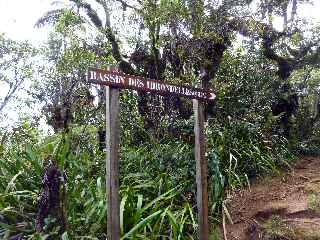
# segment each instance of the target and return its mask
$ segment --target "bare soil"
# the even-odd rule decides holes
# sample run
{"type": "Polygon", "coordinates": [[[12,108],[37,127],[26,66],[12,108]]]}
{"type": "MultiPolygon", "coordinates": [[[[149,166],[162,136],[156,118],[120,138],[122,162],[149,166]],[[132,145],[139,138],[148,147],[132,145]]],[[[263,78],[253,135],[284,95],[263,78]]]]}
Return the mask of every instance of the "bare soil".
{"type": "Polygon", "coordinates": [[[250,188],[233,193],[226,199],[226,205],[231,217],[233,224],[226,220],[225,231],[228,240],[256,240],[260,239],[267,240],[275,239],[308,240],[320,240],[320,158],[314,157],[303,157],[294,164],[292,170],[284,173],[280,176],[268,177],[256,180],[252,183],[250,188]]]}

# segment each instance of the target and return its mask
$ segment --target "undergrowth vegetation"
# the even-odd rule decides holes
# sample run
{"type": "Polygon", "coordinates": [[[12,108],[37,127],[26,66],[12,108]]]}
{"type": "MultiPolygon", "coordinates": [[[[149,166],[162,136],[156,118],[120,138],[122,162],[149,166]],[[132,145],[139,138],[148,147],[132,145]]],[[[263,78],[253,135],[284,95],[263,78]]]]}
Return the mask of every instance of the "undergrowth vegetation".
{"type": "MultiPolygon", "coordinates": [[[[49,135],[41,131],[36,120],[25,118],[10,131],[1,130],[0,171],[0,238],[22,239],[105,239],[107,215],[105,176],[105,155],[101,141],[97,136],[100,129],[95,121],[85,123],[74,122],[68,130],[49,135]],[[48,172],[52,171],[59,176],[57,186],[50,185],[48,172]],[[57,199],[48,198],[45,191],[57,192],[57,199]],[[38,227],[44,229],[39,234],[38,227]],[[48,209],[53,207],[54,211],[48,209]]],[[[175,119],[174,128],[181,133],[178,136],[165,131],[169,124],[164,120],[160,129],[149,131],[137,126],[143,123],[143,119],[136,109],[138,96],[124,91],[121,96],[121,116],[120,181],[120,227],[122,239],[190,239],[196,239],[197,223],[195,168],[193,137],[193,120],[175,119]]],[[[273,76],[265,72],[262,77],[256,68],[248,69],[239,81],[237,68],[229,69],[227,77],[238,81],[230,81],[228,86],[223,85],[224,77],[217,81],[217,98],[214,117],[208,117],[206,128],[206,136],[208,168],[211,236],[217,239],[219,234],[215,227],[219,225],[221,210],[232,220],[223,201],[227,196],[228,192],[249,186],[251,178],[265,174],[277,174],[284,168],[290,168],[290,162],[296,157],[294,153],[304,138],[296,134],[288,138],[284,137],[279,118],[272,116],[270,107],[264,105],[266,100],[272,101],[271,87],[265,85],[272,83],[273,76]],[[256,80],[255,88],[247,87],[253,76],[256,80]],[[255,92],[265,87],[264,94],[255,97],[255,92]]],[[[241,59],[247,56],[240,52],[226,55],[224,64],[242,64],[241,59]]],[[[222,64],[221,72],[227,71],[222,64]]],[[[296,126],[301,123],[296,119],[296,126]]]]}
{"type": "MultiPolygon", "coordinates": [[[[105,155],[99,149],[95,126],[78,127],[74,126],[71,132],[48,136],[41,133],[33,122],[25,118],[14,131],[0,135],[2,139],[0,165],[0,194],[0,236],[5,239],[9,237],[26,237],[30,239],[51,239],[62,235],[64,239],[106,239],[106,220],[105,155]],[[35,232],[37,219],[41,211],[40,193],[45,187],[43,176],[48,159],[54,159],[61,174],[61,185],[60,206],[63,210],[63,219],[65,226],[62,233],[60,223],[54,216],[49,214],[44,219],[45,234],[41,235],[35,232]]],[[[163,239],[194,239],[197,231],[195,168],[192,145],[181,140],[168,138],[167,141],[137,146],[122,146],[120,153],[120,219],[122,239],[163,239]]],[[[229,117],[223,125],[213,122],[207,129],[210,212],[210,221],[212,228],[219,223],[219,215],[227,189],[236,189],[247,186],[250,178],[258,174],[279,172],[279,166],[286,166],[288,161],[292,156],[287,148],[287,143],[285,139],[275,135],[268,142],[259,137],[255,129],[248,123],[232,121],[229,117]],[[247,133],[239,135],[239,131],[247,133]]]]}
{"type": "MultiPolygon", "coordinates": [[[[29,105],[29,110],[42,109],[35,116],[21,117],[12,126],[0,128],[0,239],[20,240],[29,239],[107,239],[106,170],[105,148],[106,144],[105,117],[106,92],[105,87],[87,82],[86,73],[89,67],[106,69],[109,65],[124,73],[174,84],[213,89],[216,99],[204,102],[206,146],[205,156],[208,163],[209,213],[211,239],[218,239],[221,214],[232,220],[224,201],[230,193],[250,186],[250,179],[267,174],[280,174],[300,154],[320,154],[319,36],[320,28],[297,17],[297,5],[313,1],[194,1],[171,0],[105,1],[70,0],[66,1],[52,1],[56,8],[40,18],[36,25],[53,24],[48,40],[43,46],[32,49],[27,45],[8,40],[0,32],[0,80],[9,90],[6,96],[0,99],[0,118],[5,124],[7,120],[1,111],[7,106],[28,78],[26,89],[28,100],[16,100],[21,109],[29,105]],[[281,33],[273,27],[273,19],[284,18],[284,29],[281,33]],[[292,11],[287,11],[292,4],[292,11]]],[[[194,122],[192,100],[171,94],[163,95],[132,90],[121,90],[120,97],[120,220],[121,239],[179,240],[197,239],[198,223],[197,218],[194,146],[194,122]]],[[[310,198],[310,207],[317,208],[319,201],[310,198]]],[[[270,229],[281,222],[276,218],[270,222],[270,229]]],[[[270,232],[271,238],[282,230],[276,228],[270,232]]]]}
{"type": "MultiPolygon", "coordinates": [[[[75,122],[68,130],[49,135],[42,132],[36,120],[25,118],[11,131],[1,131],[0,172],[0,236],[4,239],[58,239],[105,239],[107,215],[105,176],[105,154],[96,133],[100,130],[94,121],[85,124],[75,122]],[[56,187],[47,181],[50,177],[49,170],[60,176],[56,187]],[[48,198],[45,191],[57,192],[57,199],[48,198]],[[35,230],[40,227],[44,230],[40,232],[35,230]],[[53,207],[54,211],[47,209],[53,207]]],[[[122,239],[196,239],[197,223],[195,168],[193,137],[193,120],[175,119],[174,126],[181,134],[177,136],[162,130],[168,127],[168,122],[164,121],[162,128],[155,131],[148,131],[141,127],[136,126],[144,121],[135,108],[139,97],[124,91],[121,96],[121,124],[120,173],[120,227],[122,239]]],[[[290,167],[290,161],[295,158],[294,149],[302,142],[297,134],[287,138],[283,136],[278,117],[272,116],[270,107],[264,106],[265,100],[272,101],[271,86],[264,86],[271,83],[273,76],[265,72],[262,78],[258,70],[249,68],[239,81],[237,68],[229,69],[227,77],[238,81],[230,81],[227,87],[223,84],[224,78],[217,82],[217,98],[214,117],[208,117],[206,132],[209,190],[211,238],[218,238],[219,234],[215,227],[219,225],[221,210],[232,220],[223,201],[227,196],[228,192],[249,186],[250,178],[265,174],[277,174],[284,168],[290,167]],[[265,87],[264,94],[255,97],[254,101],[246,95],[254,96],[256,91],[265,87]],[[256,80],[256,89],[247,87],[253,76],[256,80]]],[[[245,57],[242,52],[226,55],[224,64],[234,61],[233,65],[242,64],[240,60],[245,57]]],[[[222,64],[221,72],[226,71],[222,64]]]]}

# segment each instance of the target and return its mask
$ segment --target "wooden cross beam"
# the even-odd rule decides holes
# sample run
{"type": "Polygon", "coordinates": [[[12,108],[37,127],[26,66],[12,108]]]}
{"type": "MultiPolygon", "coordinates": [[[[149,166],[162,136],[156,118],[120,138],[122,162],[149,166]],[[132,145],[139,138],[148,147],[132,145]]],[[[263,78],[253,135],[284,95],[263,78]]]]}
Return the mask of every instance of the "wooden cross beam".
{"type": "Polygon", "coordinates": [[[212,91],[181,85],[169,84],[161,81],[135,76],[129,75],[116,71],[96,69],[89,69],[87,76],[89,82],[104,85],[106,86],[106,164],[107,177],[106,178],[108,211],[107,222],[107,231],[108,240],[120,240],[120,234],[119,197],[119,88],[131,89],[139,91],[150,92],[162,95],[177,95],[193,99],[193,106],[195,117],[195,123],[194,127],[195,135],[195,148],[196,172],[198,220],[199,229],[198,234],[200,240],[209,240],[208,205],[207,161],[205,157],[204,110],[203,101],[212,100],[216,97],[212,91]]]}

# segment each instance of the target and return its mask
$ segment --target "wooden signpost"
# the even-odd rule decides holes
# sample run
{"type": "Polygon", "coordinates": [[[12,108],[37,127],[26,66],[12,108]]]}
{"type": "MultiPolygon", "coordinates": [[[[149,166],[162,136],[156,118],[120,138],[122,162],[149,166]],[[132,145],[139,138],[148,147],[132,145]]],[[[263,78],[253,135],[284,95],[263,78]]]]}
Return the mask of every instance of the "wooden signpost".
{"type": "Polygon", "coordinates": [[[207,166],[207,162],[205,158],[204,114],[203,101],[214,100],[215,94],[210,91],[192,87],[165,83],[160,81],[136,76],[129,75],[116,71],[96,69],[89,69],[87,75],[88,82],[104,85],[106,86],[106,152],[107,158],[106,163],[107,179],[106,177],[108,211],[107,228],[108,240],[120,240],[120,234],[119,197],[119,129],[119,88],[130,89],[146,92],[151,92],[163,95],[177,95],[193,99],[193,106],[195,117],[195,123],[194,127],[195,135],[195,148],[196,172],[198,220],[199,229],[198,230],[199,240],[209,240],[208,207],[208,199],[207,166]]]}

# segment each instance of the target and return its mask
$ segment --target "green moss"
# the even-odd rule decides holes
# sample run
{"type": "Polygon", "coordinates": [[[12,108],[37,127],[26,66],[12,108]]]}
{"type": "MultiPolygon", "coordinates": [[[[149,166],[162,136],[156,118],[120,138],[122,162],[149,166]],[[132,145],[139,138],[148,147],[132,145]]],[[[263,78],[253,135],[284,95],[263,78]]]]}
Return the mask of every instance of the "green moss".
{"type": "Polygon", "coordinates": [[[294,230],[291,226],[287,224],[282,220],[280,216],[274,215],[264,224],[265,230],[265,234],[266,234],[264,239],[267,240],[274,240],[291,239],[295,239],[295,234],[294,230]]]}
{"type": "Polygon", "coordinates": [[[313,194],[315,193],[308,195],[308,208],[315,211],[320,213],[320,198],[319,194],[313,194]]]}

